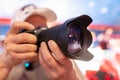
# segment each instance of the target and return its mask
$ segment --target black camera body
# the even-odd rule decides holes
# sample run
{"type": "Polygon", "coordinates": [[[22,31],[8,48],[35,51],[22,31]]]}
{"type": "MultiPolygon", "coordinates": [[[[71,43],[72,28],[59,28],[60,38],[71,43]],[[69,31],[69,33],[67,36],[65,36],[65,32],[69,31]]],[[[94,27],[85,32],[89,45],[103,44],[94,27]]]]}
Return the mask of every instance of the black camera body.
{"type": "Polygon", "coordinates": [[[37,44],[38,48],[40,47],[40,43],[43,41],[47,43],[49,40],[53,40],[57,43],[61,50],[64,54],[66,56],[69,58],[74,59],[86,61],[91,60],[93,57],[93,55],[87,50],[90,46],[92,42],[92,36],[90,32],[87,28],[87,27],[92,21],[92,19],[87,15],[81,15],[83,16],[79,16],[75,18],[70,19],[64,22],[63,24],[59,25],[49,28],[37,27],[36,29],[32,30],[26,30],[21,32],[25,32],[35,35],[37,37],[37,41],[36,46],[37,44]]]}

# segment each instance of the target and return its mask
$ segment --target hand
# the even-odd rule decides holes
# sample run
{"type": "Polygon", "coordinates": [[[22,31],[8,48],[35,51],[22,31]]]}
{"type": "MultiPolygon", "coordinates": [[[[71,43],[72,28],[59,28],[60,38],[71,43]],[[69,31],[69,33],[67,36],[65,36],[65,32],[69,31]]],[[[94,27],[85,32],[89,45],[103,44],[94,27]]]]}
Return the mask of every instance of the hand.
{"type": "Polygon", "coordinates": [[[37,48],[37,46],[33,43],[36,43],[36,39],[37,40],[35,36],[31,34],[27,33],[19,33],[21,29],[25,29],[30,30],[34,29],[34,26],[26,22],[15,22],[11,27],[7,34],[5,42],[5,49],[4,53],[5,52],[4,56],[2,56],[2,62],[6,65],[4,66],[11,67],[12,67],[20,63],[21,63],[21,61],[28,59],[30,59],[36,56],[37,54],[35,52],[37,48]]]}
{"type": "Polygon", "coordinates": [[[49,51],[47,46],[45,42],[43,42],[41,43],[41,47],[39,49],[39,60],[41,65],[46,73],[46,74],[50,80],[78,80],[78,79],[73,68],[73,66],[71,60],[66,57],[59,48],[57,44],[52,40],[51,39],[48,43],[49,49],[50,47],[51,52],[49,51]]]}

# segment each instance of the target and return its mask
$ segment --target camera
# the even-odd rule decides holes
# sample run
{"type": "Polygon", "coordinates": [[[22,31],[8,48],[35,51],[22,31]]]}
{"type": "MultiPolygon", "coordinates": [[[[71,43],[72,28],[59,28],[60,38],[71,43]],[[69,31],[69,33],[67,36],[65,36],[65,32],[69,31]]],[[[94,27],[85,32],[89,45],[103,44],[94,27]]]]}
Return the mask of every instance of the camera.
{"type": "Polygon", "coordinates": [[[39,27],[35,28],[37,29],[31,30],[24,30],[21,32],[25,32],[35,35],[37,38],[37,42],[36,44],[38,48],[40,47],[40,43],[43,41],[47,43],[50,40],[54,40],[60,48],[61,50],[64,54],[66,56],[69,58],[74,59],[80,60],[87,61],[91,60],[93,57],[93,55],[87,50],[90,46],[92,42],[92,36],[90,32],[87,28],[88,26],[92,21],[91,17],[87,15],[83,15],[73,18],[69,19],[62,24],[49,28],[39,27]]]}

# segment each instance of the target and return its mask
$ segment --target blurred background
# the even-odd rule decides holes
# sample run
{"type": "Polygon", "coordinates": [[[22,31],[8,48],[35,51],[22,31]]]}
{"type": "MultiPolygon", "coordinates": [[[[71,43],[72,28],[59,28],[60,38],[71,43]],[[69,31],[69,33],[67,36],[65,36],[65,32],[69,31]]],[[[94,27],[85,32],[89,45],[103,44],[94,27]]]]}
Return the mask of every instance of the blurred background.
{"type": "MultiPolygon", "coordinates": [[[[116,76],[120,76],[120,69],[117,67],[120,67],[120,0],[99,0],[101,1],[95,0],[10,0],[12,1],[6,0],[0,0],[0,39],[2,40],[6,34],[6,33],[10,27],[14,12],[15,12],[15,10],[27,4],[31,3],[35,4],[40,7],[47,7],[55,11],[58,17],[58,21],[63,22],[68,19],[71,18],[85,14],[89,15],[93,20],[94,21],[90,24],[88,28],[91,32],[93,37],[93,42],[89,50],[94,56],[94,57],[91,61],[87,62],[81,61],[76,60],[76,62],[79,67],[88,80],[94,76],[97,72],[98,71],[103,70],[107,72],[107,70],[112,70],[111,73],[113,70],[113,74],[116,74],[116,76]],[[115,64],[114,66],[107,63],[113,62],[113,60],[115,64]],[[115,72],[114,68],[117,70],[117,72],[115,72]],[[107,68],[103,66],[108,66],[107,68]],[[111,69],[111,66],[113,67],[111,69]]],[[[2,50],[2,46],[0,49],[0,53],[2,50]]]]}

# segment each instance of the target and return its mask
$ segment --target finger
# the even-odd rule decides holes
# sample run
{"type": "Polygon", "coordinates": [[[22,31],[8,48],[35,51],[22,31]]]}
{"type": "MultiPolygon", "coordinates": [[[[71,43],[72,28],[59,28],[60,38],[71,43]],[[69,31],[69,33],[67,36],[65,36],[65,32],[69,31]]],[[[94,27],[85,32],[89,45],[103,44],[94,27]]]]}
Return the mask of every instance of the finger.
{"type": "Polygon", "coordinates": [[[33,44],[14,44],[10,43],[12,44],[8,44],[7,49],[8,50],[13,52],[20,53],[31,52],[35,52],[37,50],[37,46],[33,44]]]}
{"type": "Polygon", "coordinates": [[[32,43],[33,44],[37,42],[37,37],[31,34],[27,33],[19,33],[21,34],[17,34],[14,38],[10,38],[12,39],[12,42],[17,43],[32,43]]]}
{"type": "Polygon", "coordinates": [[[47,65],[42,56],[40,50],[39,51],[39,58],[40,64],[44,70],[45,73],[49,79],[52,77],[51,75],[53,71],[52,71],[48,65],[47,65]]]}
{"type": "Polygon", "coordinates": [[[41,65],[43,69],[49,72],[50,70],[50,68],[49,68],[44,60],[40,50],[39,51],[39,55],[38,53],[39,57],[39,60],[41,65]]]}
{"type": "Polygon", "coordinates": [[[34,29],[34,26],[27,22],[14,22],[12,25],[12,26],[8,32],[8,34],[17,34],[21,29],[25,29],[30,30],[34,29]]]}
{"type": "MultiPolygon", "coordinates": [[[[57,80],[59,76],[61,73],[59,72],[64,71],[59,69],[61,68],[58,69],[57,70],[55,65],[54,68],[52,68],[46,64],[45,60],[44,62],[43,54],[42,56],[40,49],[39,51],[39,60],[41,65],[49,79],[53,80],[53,79],[57,80]]],[[[51,65],[52,65],[52,64],[51,63],[51,65]]]]}
{"type": "Polygon", "coordinates": [[[56,60],[60,62],[62,64],[66,64],[67,61],[68,63],[68,58],[65,56],[56,43],[52,40],[50,40],[49,42],[48,40],[48,45],[50,49],[54,54],[56,60]]]}
{"type": "Polygon", "coordinates": [[[24,53],[20,53],[10,52],[11,56],[15,59],[22,60],[28,60],[36,57],[37,55],[37,53],[35,52],[24,53]]]}
{"type": "Polygon", "coordinates": [[[53,67],[56,66],[57,68],[57,63],[53,56],[51,55],[50,51],[49,51],[47,46],[45,42],[42,42],[41,45],[40,49],[41,53],[42,56],[45,62],[49,67],[53,67]]]}

